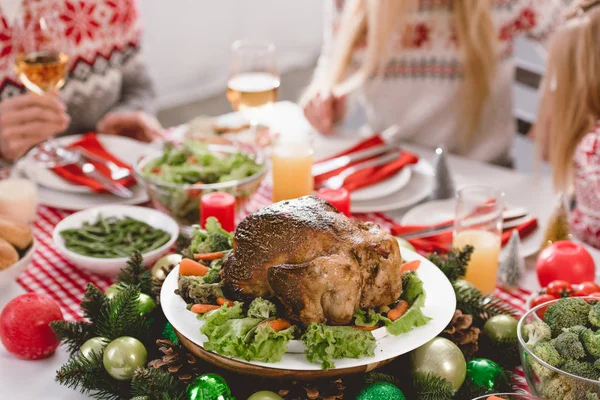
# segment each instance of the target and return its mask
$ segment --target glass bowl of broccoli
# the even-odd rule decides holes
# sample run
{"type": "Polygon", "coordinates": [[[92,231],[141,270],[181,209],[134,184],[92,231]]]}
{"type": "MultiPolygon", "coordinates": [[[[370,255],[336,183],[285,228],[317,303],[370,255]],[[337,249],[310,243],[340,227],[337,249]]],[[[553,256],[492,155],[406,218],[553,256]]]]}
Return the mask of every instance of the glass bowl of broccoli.
{"type": "Polygon", "coordinates": [[[230,140],[216,142],[191,140],[178,145],[166,143],[161,151],[156,151],[143,157],[134,167],[136,178],[145,188],[155,208],[171,216],[183,227],[189,227],[200,222],[200,197],[204,194],[212,192],[226,192],[235,196],[237,208],[242,207],[257,190],[268,171],[268,164],[264,154],[258,147],[230,140]]]}
{"type": "Polygon", "coordinates": [[[600,400],[600,299],[592,297],[568,297],[542,304],[528,311],[520,320],[517,328],[521,360],[525,375],[532,394],[550,400],[600,400]]]}
{"type": "Polygon", "coordinates": [[[528,394],[505,393],[500,393],[496,394],[490,394],[475,398],[474,400],[539,400],[539,398],[528,394]]]}

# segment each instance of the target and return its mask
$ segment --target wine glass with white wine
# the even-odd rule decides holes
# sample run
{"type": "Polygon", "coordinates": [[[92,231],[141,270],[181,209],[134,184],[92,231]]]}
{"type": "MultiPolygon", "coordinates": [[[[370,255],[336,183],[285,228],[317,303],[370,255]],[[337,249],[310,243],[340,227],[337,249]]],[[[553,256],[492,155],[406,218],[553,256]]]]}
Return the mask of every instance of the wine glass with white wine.
{"type": "MultiPolygon", "coordinates": [[[[57,92],[64,84],[67,76],[69,59],[68,50],[68,41],[65,35],[64,25],[55,12],[43,12],[34,15],[26,12],[24,6],[21,13],[15,20],[13,30],[14,66],[16,75],[27,89],[39,95],[43,95],[57,92]]],[[[77,159],[77,154],[56,144],[53,137],[35,147],[34,159],[50,168],[74,163],[77,159]]]]}
{"type": "Polygon", "coordinates": [[[227,85],[227,98],[235,111],[240,111],[248,118],[252,130],[256,135],[257,117],[256,109],[272,104],[277,101],[280,82],[279,74],[276,67],[275,50],[275,45],[269,42],[249,40],[239,40],[232,43],[232,61],[230,75],[227,85]]]}

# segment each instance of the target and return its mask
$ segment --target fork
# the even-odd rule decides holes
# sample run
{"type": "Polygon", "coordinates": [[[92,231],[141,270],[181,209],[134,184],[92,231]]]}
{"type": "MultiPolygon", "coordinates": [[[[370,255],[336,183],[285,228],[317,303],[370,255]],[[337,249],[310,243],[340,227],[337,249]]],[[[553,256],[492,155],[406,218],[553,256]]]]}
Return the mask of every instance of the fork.
{"type": "Polygon", "coordinates": [[[364,161],[344,170],[337,175],[330,178],[326,180],[322,183],[321,187],[333,189],[340,189],[343,185],[346,179],[351,175],[359,171],[369,168],[380,166],[388,163],[398,158],[398,151],[394,151],[385,154],[382,156],[375,159],[364,161]]]}
{"type": "Polygon", "coordinates": [[[111,179],[115,180],[115,181],[129,177],[131,175],[131,171],[126,168],[120,167],[113,162],[105,159],[87,151],[83,149],[79,148],[78,149],[83,156],[88,159],[99,163],[107,167],[110,171],[111,179]]]}

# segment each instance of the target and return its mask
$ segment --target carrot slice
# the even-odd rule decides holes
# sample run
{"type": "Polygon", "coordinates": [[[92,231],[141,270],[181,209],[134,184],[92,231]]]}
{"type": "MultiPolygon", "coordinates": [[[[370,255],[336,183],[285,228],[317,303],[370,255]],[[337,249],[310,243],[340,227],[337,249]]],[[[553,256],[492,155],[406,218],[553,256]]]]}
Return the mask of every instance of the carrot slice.
{"type": "Polygon", "coordinates": [[[222,305],[227,304],[228,307],[230,307],[234,306],[234,302],[225,298],[221,297],[220,297],[218,298],[217,299],[217,304],[222,305]]]}
{"type": "Polygon", "coordinates": [[[495,396],[494,397],[493,395],[489,397],[485,400],[503,400],[502,398],[495,396]]]}
{"type": "Polygon", "coordinates": [[[195,313],[200,314],[209,313],[207,312],[221,308],[221,306],[209,304],[194,304],[191,308],[190,310],[195,313]]]}
{"type": "Polygon", "coordinates": [[[352,327],[354,328],[363,331],[372,331],[377,329],[380,327],[377,325],[369,327],[365,326],[358,326],[356,325],[352,327]]]}
{"type": "Polygon", "coordinates": [[[265,324],[269,324],[274,331],[277,332],[288,328],[292,325],[291,324],[288,320],[280,318],[278,319],[273,320],[265,322],[264,322],[260,325],[265,326],[265,324]]]}
{"type": "Polygon", "coordinates": [[[223,258],[224,254],[223,252],[215,252],[211,253],[200,253],[194,254],[194,258],[197,260],[208,261],[210,261],[223,258]]]}
{"type": "Polygon", "coordinates": [[[193,260],[184,257],[180,263],[179,270],[179,274],[183,276],[204,276],[209,272],[209,268],[193,260]]]}
{"type": "Polygon", "coordinates": [[[421,261],[419,260],[415,260],[402,264],[400,268],[401,272],[411,271],[415,271],[420,267],[421,261]]]}
{"type": "Polygon", "coordinates": [[[407,302],[403,300],[401,300],[393,309],[388,312],[387,316],[390,320],[394,321],[398,319],[403,316],[406,312],[408,310],[409,306],[407,302]]]}

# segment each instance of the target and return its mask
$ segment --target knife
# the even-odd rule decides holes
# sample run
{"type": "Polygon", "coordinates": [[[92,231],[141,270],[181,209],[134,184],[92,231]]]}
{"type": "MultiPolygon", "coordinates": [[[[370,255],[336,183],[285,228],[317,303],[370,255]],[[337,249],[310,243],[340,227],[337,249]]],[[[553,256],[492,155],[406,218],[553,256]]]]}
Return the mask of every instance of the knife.
{"type": "MultiPolygon", "coordinates": [[[[527,220],[528,213],[526,209],[522,208],[509,209],[503,213],[503,229],[509,229],[519,225],[527,220]],[[518,223],[515,226],[514,223],[518,223]]],[[[444,232],[453,230],[454,226],[453,222],[434,227],[408,233],[398,236],[404,239],[414,239],[430,237],[444,232]]]]}
{"type": "Polygon", "coordinates": [[[315,164],[312,168],[312,175],[316,176],[333,171],[346,166],[354,162],[380,155],[392,150],[400,149],[398,145],[388,144],[384,144],[384,145],[373,147],[350,154],[315,164]]]}
{"type": "Polygon", "coordinates": [[[90,177],[98,182],[103,185],[106,190],[115,195],[122,198],[131,198],[134,196],[133,192],[124,186],[111,180],[103,175],[97,171],[95,166],[91,163],[85,161],[80,157],[76,164],[82,171],[85,175],[90,177]]]}

